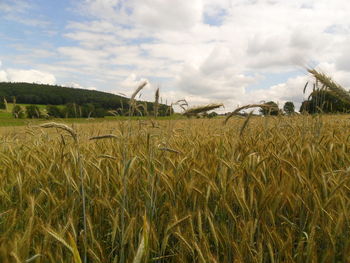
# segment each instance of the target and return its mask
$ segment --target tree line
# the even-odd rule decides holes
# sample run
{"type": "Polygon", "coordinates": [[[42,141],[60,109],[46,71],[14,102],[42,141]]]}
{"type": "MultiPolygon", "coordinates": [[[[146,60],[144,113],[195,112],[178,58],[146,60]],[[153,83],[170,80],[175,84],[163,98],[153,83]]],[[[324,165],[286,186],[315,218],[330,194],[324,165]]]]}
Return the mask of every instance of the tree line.
{"type": "MultiPolygon", "coordinates": [[[[102,118],[106,116],[111,115],[109,112],[102,108],[95,108],[94,104],[87,104],[79,105],[72,103],[67,103],[69,104],[59,106],[55,105],[46,105],[45,109],[40,108],[36,105],[32,105],[22,106],[17,104],[12,107],[12,113],[13,117],[18,118],[88,118],[92,117],[97,118],[102,118]]],[[[0,108],[4,108],[1,103],[0,108]]]]}
{"type": "MultiPolygon", "coordinates": [[[[24,109],[17,105],[15,112],[23,112],[22,117],[26,114],[31,117],[38,117],[39,114],[31,114],[40,111],[35,105],[47,105],[46,110],[47,115],[54,117],[66,117],[70,118],[89,117],[101,117],[113,114],[126,115],[129,113],[129,107],[130,99],[114,94],[98,91],[72,88],[42,84],[20,83],[0,82],[0,96],[1,100],[0,107],[4,107],[4,102],[16,104],[31,104],[31,106],[24,109]]],[[[152,102],[138,101],[138,106],[132,115],[144,115],[153,114],[154,106],[152,102]]],[[[169,115],[172,111],[171,107],[164,104],[157,105],[158,116],[162,116],[169,115]]]]}
{"type": "MultiPolygon", "coordinates": [[[[303,101],[300,107],[299,112],[312,114],[319,113],[350,113],[350,102],[341,98],[330,91],[324,90],[314,90],[310,95],[308,99],[303,101]]],[[[295,107],[293,102],[287,101],[284,105],[282,109],[279,108],[277,102],[272,101],[264,103],[271,106],[268,108],[262,108],[259,110],[262,115],[278,115],[283,114],[290,115],[296,113],[295,107]]]]}

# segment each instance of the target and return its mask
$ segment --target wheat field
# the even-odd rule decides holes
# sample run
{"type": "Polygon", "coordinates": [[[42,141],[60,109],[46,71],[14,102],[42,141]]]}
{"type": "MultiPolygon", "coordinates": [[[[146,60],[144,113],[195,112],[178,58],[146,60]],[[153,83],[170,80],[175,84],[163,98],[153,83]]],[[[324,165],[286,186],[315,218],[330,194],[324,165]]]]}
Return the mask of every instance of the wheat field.
{"type": "Polygon", "coordinates": [[[0,262],[75,262],[273,262],[350,262],[350,119],[348,115],[320,116],[296,116],[232,118],[224,125],[222,119],[202,119],[147,121],[114,121],[88,124],[29,126],[21,128],[1,128],[0,133],[0,262]]]}

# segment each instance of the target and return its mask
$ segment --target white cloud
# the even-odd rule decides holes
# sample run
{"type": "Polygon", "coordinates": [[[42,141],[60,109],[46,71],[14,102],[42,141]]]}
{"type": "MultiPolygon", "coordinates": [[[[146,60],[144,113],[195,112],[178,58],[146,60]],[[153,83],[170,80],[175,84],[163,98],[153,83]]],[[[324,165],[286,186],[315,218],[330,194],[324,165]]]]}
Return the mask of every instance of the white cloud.
{"type": "MultiPolygon", "coordinates": [[[[293,84],[290,79],[285,83],[266,89],[256,90],[254,95],[247,95],[246,88],[260,80],[259,74],[265,74],[294,71],[313,63],[334,63],[337,46],[344,42],[343,35],[328,32],[332,26],[339,32],[339,26],[344,30],[350,27],[350,22],[347,18],[350,8],[345,0],[338,0],[331,3],[325,0],[315,1],[298,0],[294,1],[271,0],[241,1],[219,0],[172,1],[150,0],[143,1],[99,0],[88,0],[84,9],[95,20],[87,22],[71,22],[69,26],[70,33],[65,36],[80,42],[81,47],[63,47],[58,50],[70,59],[68,63],[79,65],[83,64],[91,66],[91,71],[100,72],[103,67],[106,75],[112,80],[114,74],[120,76],[115,78],[124,92],[136,87],[135,75],[155,78],[166,77],[172,79],[167,82],[176,92],[171,94],[181,94],[185,96],[196,96],[196,101],[206,101],[213,99],[231,100],[237,103],[248,100],[243,97],[253,100],[263,100],[268,98],[283,100],[283,96],[277,94],[286,92],[293,84]],[[210,21],[205,21],[205,16],[220,20],[219,24],[211,25],[210,21]],[[113,72],[110,67],[117,67],[113,72]]],[[[336,65],[343,70],[348,70],[346,60],[343,55],[336,65]]],[[[298,98],[295,93],[292,98],[298,98]]]]}
{"type": "Polygon", "coordinates": [[[350,71],[345,70],[341,70],[337,67],[335,63],[331,63],[323,62],[318,65],[317,68],[320,72],[323,72],[332,77],[332,79],[343,87],[348,90],[350,89],[350,71]]]}
{"type": "MultiPolygon", "coordinates": [[[[283,73],[287,78],[307,66],[319,66],[346,87],[350,87],[350,48],[350,25],[348,0],[296,0],[292,1],[280,0],[177,0],[170,1],[158,0],[82,0],[78,13],[86,16],[87,20],[69,21],[63,35],[71,44],[58,47],[54,55],[60,59],[56,64],[40,65],[39,69],[46,69],[58,76],[65,75],[65,83],[69,83],[73,78],[76,83],[84,83],[83,87],[93,86],[106,91],[121,92],[130,95],[141,80],[146,79],[151,83],[144,91],[144,98],[152,98],[156,83],[161,83],[164,100],[173,101],[183,98],[191,99],[193,104],[220,101],[232,105],[256,102],[263,100],[285,101],[290,99],[300,104],[306,73],[300,72],[300,76],[274,82],[279,84],[257,89],[249,89],[253,83],[256,88],[264,75],[283,73]]],[[[5,70],[5,77],[10,79],[10,74],[5,70]]],[[[18,74],[17,77],[35,74],[18,74]]]]}
{"type": "Polygon", "coordinates": [[[21,0],[2,0],[0,3],[0,10],[5,13],[22,13],[31,8],[27,1],[21,0]]]}
{"type": "Polygon", "coordinates": [[[22,82],[35,83],[50,84],[54,84],[56,83],[56,79],[54,75],[53,74],[37,70],[31,69],[32,70],[11,69],[7,69],[6,72],[8,81],[13,82],[22,82]]]}
{"type": "Polygon", "coordinates": [[[72,82],[65,85],[65,86],[74,88],[83,89],[85,88],[78,83],[72,82]]]}
{"type": "Polygon", "coordinates": [[[147,82],[147,84],[139,94],[139,95],[144,93],[144,91],[148,90],[148,91],[152,90],[152,86],[149,81],[148,79],[139,77],[134,73],[132,73],[126,78],[122,81],[120,83],[120,87],[117,93],[119,93],[127,95],[129,98],[135,90],[136,90],[139,85],[145,81],[147,82]]]}
{"type": "Polygon", "coordinates": [[[3,18],[7,20],[16,22],[17,23],[21,23],[28,26],[39,27],[45,27],[50,24],[48,20],[38,15],[32,17],[33,9],[39,7],[34,4],[24,0],[0,0],[0,14],[2,13],[3,18]]]}
{"type": "Polygon", "coordinates": [[[200,0],[185,1],[181,0],[163,1],[165,0],[150,0],[136,1],[134,0],[132,5],[133,9],[133,16],[138,23],[153,30],[160,30],[164,29],[171,30],[185,30],[194,26],[201,21],[202,15],[202,4],[200,0]]]}
{"type": "Polygon", "coordinates": [[[101,63],[105,63],[108,56],[109,55],[105,52],[100,50],[89,49],[80,47],[62,47],[58,49],[59,53],[65,56],[70,59],[70,64],[77,65],[82,65],[98,67],[101,63]]]}
{"type": "MultiPolygon", "coordinates": [[[[338,52],[339,52],[337,58],[336,65],[336,69],[345,71],[350,72],[350,30],[349,31],[348,38],[343,42],[342,46],[339,47],[338,52]]],[[[350,27],[348,28],[350,29],[350,27]]]]}
{"type": "Polygon", "coordinates": [[[116,0],[86,0],[82,2],[81,10],[93,17],[117,23],[125,24],[129,25],[135,23],[139,26],[153,30],[166,29],[182,30],[185,28],[192,27],[201,21],[202,11],[202,4],[201,0],[194,0],[190,1],[178,0],[167,1],[159,0],[146,0],[142,1],[132,0],[128,1],[116,0]]]}
{"type": "Polygon", "coordinates": [[[85,87],[79,84],[80,83],[73,82],[71,82],[66,84],[63,86],[70,87],[80,89],[96,90],[98,89],[95,87],[85,87]]]}
{"type": "Polygon", "coordinates": [[[225,100],[228,98],[237,98],[241,97],[244,93],[245,88],[250,84],[254,82],[254,78],[241,74],[233,73],[231,74],[227,71],[220,74],[213,73],[209,74],[204,70],[190,65],[186,65],[183,70],[178,77],[177,84],[178,89],[190,95],[195,95],[199,97],[215,99],[216,100],[225,100]]]}
{"type": "MultiPolygon", "coordinates": [[[[28,70],[18,69],[9,68],[5,68],[1,70],[0,71],[0,81],[7,82],[24,82],[33,83],[52,84],[56,84],[56,79],[54,75],[50,73],[38,70],[32,69],[28,70]]],[[[0,59],[0,68],[2,68],[2,62],[0,59]]]]}
{"type": "MultiPolygon", "coordinates": [[[[6,82],[8,81],[7,74],[4,70],[1,70],[0,71],[0,82],[6,82]]],[[[0,69],[1,69],[2,65],[2,61],[0,59],[0,69]]]]}
{"type": "Polygon", "coordinates": [[[245,94],[244,99],[245,102],[248,103],[251,101],[251,98],[256,98],[260,101],[255,102],[265,101],[265,102],[269,101],[273,101],[279,104],[279,107],[282,108],[285,102],[290,101],[294,102],[297,110],[299,109],[302,101],[307,98],[308,94],[309,93],[303,94],[303,89],[307,81],[310,81],[310,77],[306,75],[304,76],[300,76],[288,79],[285,83],[281,83],[276,85],[274,85],[267,89],[262,89],[254,90],[245,94]]]}
{"type": "Polygon", "coordinates": [[[7,74],[4,70],[0,70],[0,82],[7,82],[8,81],[7,74]]]}

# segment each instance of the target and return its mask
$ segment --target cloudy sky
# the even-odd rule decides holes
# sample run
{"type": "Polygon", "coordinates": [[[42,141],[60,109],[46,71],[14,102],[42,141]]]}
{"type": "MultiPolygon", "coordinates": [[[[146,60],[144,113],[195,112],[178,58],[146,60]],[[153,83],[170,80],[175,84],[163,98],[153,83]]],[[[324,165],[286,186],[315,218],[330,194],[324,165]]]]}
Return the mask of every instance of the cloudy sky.
{"type": "Polygon", "coordinates": [[[304,67],[315,67],[333,76],[335,80],[346,88],[350,88],[350,3],[345,0],[135,0],[0,0],[0,81],[20,81],[56,84],[80,88],[85,88],[130,95],[139,82],[146,79],[150,83],[142,95],[142,99],[152,99],[155,88],[160,87],[163,102],[170,102],[185,98],[193,105],[214,102],[224,102],[227,111],[239,105],[270,100],[278,101],[281,107],[286,100],[294,101],[298,106],[303,99],[302,89],[308,77],[304,67]]]}

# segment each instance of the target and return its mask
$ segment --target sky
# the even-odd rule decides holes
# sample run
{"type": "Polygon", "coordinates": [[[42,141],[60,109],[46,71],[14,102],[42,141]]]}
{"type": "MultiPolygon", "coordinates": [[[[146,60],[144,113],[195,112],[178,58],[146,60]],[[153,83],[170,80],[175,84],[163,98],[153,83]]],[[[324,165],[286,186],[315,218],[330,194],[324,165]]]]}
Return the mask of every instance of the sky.
{"type": "Polygon", "coordinates": [[[162,103],[169,103],[185,98],[191,106],[213,103],[224,103],[225,107],[222,111],[230,111],[239,106],[273,100],[281,106],[287,101],[293,101],[297,108],[308,95],[302,93],[306,81],[311,80],[306,71],[306,67],[313,67],[332,76],[334,80],[348,90],[350,86],[350,2],[346,0],[122,0],[0,0],[0,81],[44,83],[80,88],[92,89],[130,96],[140,83],[145,80],[150,82],[142,92],[141,99],[152,100],[156,89],[160,88],[162,103]]]}

